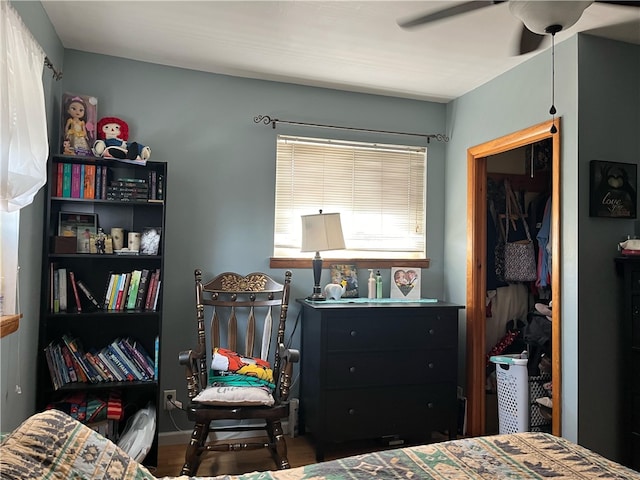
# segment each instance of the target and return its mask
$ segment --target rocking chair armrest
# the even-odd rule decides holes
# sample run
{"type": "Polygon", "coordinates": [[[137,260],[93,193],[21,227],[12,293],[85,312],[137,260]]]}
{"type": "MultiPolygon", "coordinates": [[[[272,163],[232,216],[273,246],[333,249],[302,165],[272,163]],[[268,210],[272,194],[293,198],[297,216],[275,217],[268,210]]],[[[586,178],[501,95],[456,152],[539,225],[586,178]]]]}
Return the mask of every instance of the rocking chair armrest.
{"type": "Polygon", "coordinates": [[[296,349],[286,348],[283,344],[279,344],[279,353],[280,357],[288,363],[298,363],[300,359],[300,352],[296,349]]]}

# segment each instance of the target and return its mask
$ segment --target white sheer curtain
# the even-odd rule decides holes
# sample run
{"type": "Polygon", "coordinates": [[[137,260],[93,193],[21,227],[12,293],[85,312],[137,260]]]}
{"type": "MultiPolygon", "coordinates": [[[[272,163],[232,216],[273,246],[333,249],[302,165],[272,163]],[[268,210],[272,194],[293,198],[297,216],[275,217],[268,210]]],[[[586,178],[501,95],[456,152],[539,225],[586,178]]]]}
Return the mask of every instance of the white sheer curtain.
{"type": "Polygon", "coordinates": [[[0,0],[0,234],[1,269],[0,290],[2,297],[2,314],[17,312],[16,306],[17,258],[19,234],[19,210],[32,202],[35,195],[46,182],[46,168],[48,148],[46,117],[42,76],[45,55],[13,7],[5,0],[0,0]]]}

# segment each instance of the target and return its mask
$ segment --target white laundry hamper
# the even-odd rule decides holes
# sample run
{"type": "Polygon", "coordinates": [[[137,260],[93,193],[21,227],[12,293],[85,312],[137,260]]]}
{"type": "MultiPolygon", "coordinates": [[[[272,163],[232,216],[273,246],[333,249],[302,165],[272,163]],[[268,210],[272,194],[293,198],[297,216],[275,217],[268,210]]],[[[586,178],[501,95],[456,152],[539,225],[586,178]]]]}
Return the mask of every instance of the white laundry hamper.
{"type": "Polygon", "coordinates": [[[511,355],[499,355],[490,357],[490,361],[496,365],[498,417],[499,434],[524,432],[528,431],[530,426],[530,404],[528,371],[526,354],[515,354],[511,355]]]}

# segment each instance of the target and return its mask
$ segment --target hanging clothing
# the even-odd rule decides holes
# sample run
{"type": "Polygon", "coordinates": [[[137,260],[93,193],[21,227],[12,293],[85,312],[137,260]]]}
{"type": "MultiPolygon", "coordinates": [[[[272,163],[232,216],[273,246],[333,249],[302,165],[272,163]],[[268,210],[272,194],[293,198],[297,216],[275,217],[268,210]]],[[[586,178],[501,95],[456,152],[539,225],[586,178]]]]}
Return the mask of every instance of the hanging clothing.
{"type": "Polygon", "coordinates": [[[538,242],[538,261],[536,287],[547,287],[551,281],[551,263],[552,259],[551,250],[551,246],[549,242],[551,235],[551,197],[549,197],[545,206],[544,214],[541,227],[536,237],[538,242]]]}

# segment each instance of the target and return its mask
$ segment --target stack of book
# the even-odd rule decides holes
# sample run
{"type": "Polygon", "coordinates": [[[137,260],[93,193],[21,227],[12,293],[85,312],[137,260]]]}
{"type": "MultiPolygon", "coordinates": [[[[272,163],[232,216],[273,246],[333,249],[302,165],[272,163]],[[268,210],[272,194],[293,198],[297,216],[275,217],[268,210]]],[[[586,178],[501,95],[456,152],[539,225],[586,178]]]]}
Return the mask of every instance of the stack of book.
{"type": "Polygon", "coordinates": [[[143,269],[130,272],[118,273],[111,273],[108,279],[104,297],[103,306],[105,310],[119,311],[126,310],[142,310],[155,311],[158,303],[158,299],[161,285],[160,274],[160,269],[151,270],[147,269],[143,269]]]}
{"type": "Polygon", "coordinates": [[[164,200],[164,176],[153,170],[148,171],[148,178],[143,179],[126,177],[111,178],[111,170],[107,166],[91,164],[69,163],[60,162],[56,167],[56,180],[53,196],[67,198],[100,199],[107,200],[155,202],[164,200]]]}
{"type": "Polygon", "coordinates": [[[94,349],[85,352],[79,340],[68,335],[64,335],[59,342],[51,342],[45,349],[45,354],[49,371],[53,385],[56,390],[69,383],[81,382],[86,383],[141,381],[157,380],[156,375],[156,363],[139,343],[131,338],[118,338],[100,350],[94,349]]]}

